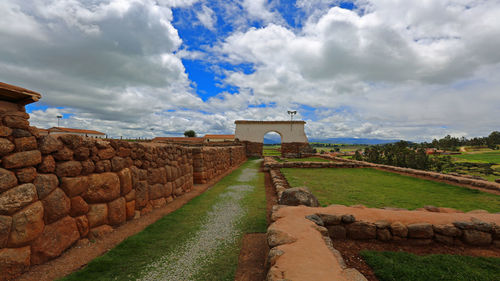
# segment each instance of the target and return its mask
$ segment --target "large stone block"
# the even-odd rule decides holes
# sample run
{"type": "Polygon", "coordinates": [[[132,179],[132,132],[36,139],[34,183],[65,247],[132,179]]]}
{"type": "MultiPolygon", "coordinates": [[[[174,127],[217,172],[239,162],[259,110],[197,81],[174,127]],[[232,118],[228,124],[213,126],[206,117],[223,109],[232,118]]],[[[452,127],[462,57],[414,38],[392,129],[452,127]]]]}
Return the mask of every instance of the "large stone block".
{"type": "Polygon", "coordinates": [[[0,137],[6,137],[11,135],[13,130],[5,126],[0,125],[0,137]]]}
{"type": "Polygon", "coordinates": [[[15,150],[15,145],[7,139],[5,138],[0,138],[0,157],[4,156],[10,153],[15,150]]]}
{"type": "Polygon", "coordinates": [[[452,225],[434,225],[433,228],[435,232],[443,235],[448,236],[456,237],[461,235],[462,233],[462,231],[456,227],[452,225]]]}
{"type": "Polygon", "coordinates": [[[398,237],[403,238],[407,237],[408,233],[408,230],[406,226],[400,222],[393,222],[390,226],[391,231],[393,235],[398,237]]]}
{"type": "Polygon", "coordinates": [[[40,264],[58,256],[81,237],[74,219],[68,216],[58,221],[46,226],[42,234],[38,238],[33,241],[31,249],[32,252],[31,259],[32,264],[40,264]]]}
{"type": "Polygon", "coordinates": [[[17,168],[21,168],[25,167],[34,166],[40,163],[42,159],[40,151],[36,150],[31,150],[33,151],[26,151],[14,153],[7,156],[3,157],[2,162],[3,167],[8,169],[17,168]]]}
{"type": "Polygon", "coordinates": [[[4,216],[0,215],[0,248],[2,248],[6,246],[9,236],[11,228],[12,222],[12,217],[8,216],[4,216]]]}
{"type": "Polygon", "coordinates": [[[69,197],[73,197],[79,195],[84,192],[86,191],[89,186],[89,180],[87,176],[80,176],[78,177],[63,177],[61,180],[61,187],[66,193],[69,197]]]}
{"type": "Polygon", "coordinates": [[[16,151],[20,152],[21,151],[25,151],[36,150],[37,148],[37,142],[35,137],[33,136],[29,136],[31,137],[27,137],[17,138],[14,140],[14,142],[16,149],[16,151]]]}
{"type": "Polygon", "coordinates": [[[16,175],[11,171],[4,169],[0,168],[0,193],[1,193],[17,185],[18,183],[16,175]]]}
{"type": "Polygon", "coordinates": [[[115,150],[113,148],[109,147],[107,148],[101,149],[98,151],[98,155],[100,159],[105,160],[111,159],[114,155],[115,157],[115,150]]]}
{"type": "Polygon", "coordinates": [[[135,212],[135,200],[131,200],[133,201],[126,202],[126,219],[129,220],[133,218],[134,218],[135,212]]]}
{"type": "Polygon", "coordinates": [[[69,212],[71,206],[70,199],[66,195],[62,189],[56,188],[55,190],[42,200],[44,207],[44,218],[46,224],[50,224],[66,216],[69,212]]]}
{"type": "Polygon", "coordinates": [[[28,168],[24,168],[16,170],[16,175],[20,183],[28,183],[33,182],[37,175],[36,168],[32,167],[26,167],[28,168]]]}
{"type": "Polygon", "coordinates": [[[66,146],[62,146],[64,147],[60,149],[56,151],[58,152],[52,154],[55,159],[59,161],[68,161],[73,159],[73,151],[67,147],[66,146]]]}
{"type": "Polygon", "coordinates": [[[375,239],[376,237],[376,227],[374,224],[360,221],[346,225],[347,235],[349,238],[358,240],[359,239],[375,239]]]}
{"type": "Polygon", "coordinates": [[[110,225],[118,225],[124,223],[126,220],[126,202],[124,197],[120,197],[120,198],[108,203],[108,220],[110,225]]]}
{"type": "Polygon", "coordinates": [[[28,184],[23,184],[11,189],[6,191],[0,195],[0,214],[8,215],[12,214],[21,209],[25,206],[37,200],[37,194],[35,186],[30,183],[26,183],[28,184]]]}
{"type": "Polygon", "coordinates": [[[39,200],[44,198],[49,194],[59,185],[59,181],[56,175],[52,174],[38,174],[33,183],[35,185],[39,200]]]}
{"type": "Polygon", "coordinates": [[[89,159],[88,159],[84,161],[81,161],[82,166],[82,170],[81,174],[83,175],[87,175],[93,173],[95,170],[95,165],[93,161],[89,159]]]}
{"type": "Polygon", "coordinates": [[[297,187],[295,188],[290,188],[283,191],[278,203],[281,205],[285,205],[294,206],[303,205],[313,207],[318,207],[319,203],[315,196],[305,187],[297,187]]]}
{"type": "Polygon", "coordinates": [[[89,207],[89,213],[88,211],[87,216],[89,223],[89,227],[93,227],[105,224],[109,223],[108,222],[108,209],[107,204],[103,203],[104,204],[90,204],[89,207]]]}
{"type": "Polygon", "coordinates": [[[408,231],[408,237],[412,238],[416,238],[423,239],[432,238],[434,234],[433,227],[431,224],[427,223],[414,223],[416,224],[411,224],[407,225],[408,231]]]}
{"type": "Polygon", "coordinates": [[[154,200],[163,197],[163,185],[158,183],[159,184],[154,184],[149,186],[149,200],[154,200]]]}
{"type": "Polygon", "coordinates": [[[13,280],[22,273],[29,269],[30,263],[30,256],[31,254],[29,246],[19,248],[10,248],[0,249],[0,280],[13,280]]]}
{"type": "Polygon", "coordinates": [[[115,172],[121,171],[127,167],[127,161],[126,159],[121,157],[116,156],[111,159],[111,161],[112,171],[115,172]]]}
{"type": "Polygon", "coordinates": [[[149,200],[149,196],[148,185],[147,181],[138,181],[136,184],[135,188],[136,192],[136,209],[140,209],[146,206],[146,205],[149,200]]]}
{"type": "Polygon", "coordinates": [[[118,176],[120,181],[121,191],[121,195],[124,195],[129,193],[132,189],[132,176],[131,172],[129,168],[125,168],[118,173],[118,176]]]}
{"type": "Polygon", "coordinates": [[[43,157],[42,161],[38,167],[38,171],[44,173],[54,173],[55,171],[56,164],[54,159],[52,155],[47,155],[43,157]]]}
{"type": "Polygon", "coordinates": [[[483,246],[491,244],[492,240],[492,238],[491,234],[476,230],[464,230],[463,233],[463,241],[468,244],[478,246],[483,246]]]}
{"type": "Polygon", "coordinates": [[[83,161],[88,159],[90,154],[90,152],[89,148],[85,147],[79,147],[75,149],[74,154],[74,158],[79,161],[83,161]]]}
{"type": "Polygon", "coordinates": [[[108,173],[97,174],[93,174],[88,176],[89,180],[89,184],[88,189],[81,195],[87,202],[94,203],[108,202],[114,200],[120,196],[120,183],[119,178],[116,173],[106,172],[108,173]]]}
{"type": "Polygon", "coordinates": [[[3,122],[7,127],[11,128],[28,129],[29,125],[28,119],[23,116],[13,115],[8,115],[3,118],[3,122]]]}
{"type": "Polygon", "coordinates": [[[66,161],[64,162],[60,162],[56,163],[56,173],[58,177],[75,177],[80,175],[82,170],[82,166],[80,162],[76,161],[66,161]]]}
{"type": "Polygon", "coordinates": [[[15,214],[12,218],[12,225],[11,232],[9,237],[8,246],[11,247],[17,247],[26,245],[29,242],[33,240],[43,231],[44,227],[44,222],[43,218],[44,214],[43,205],[41,201],[38,201],[34,203],[15,214]]]}
{"type": "Polygon", "coordinates": [[[63,147],[63,143],[55,136],[51,135],[47,135],[42,138],[39,143],[39,150],[44,154],[48,154],[56,151],[62,148],[63,147]]]}
{"type": "Polygon", "coordinates": [[[89,222],[86,216],[83,215],[83,216],[76,217],[75,220],[78,230],[80,234],[80,237],[85,237],[88,235],[89,231],[89,222]]]}
{"type": "Polygon", "coordinates": [[[71,205],[70,212],[69,212],[72,217],[75,217],[87,214],[88,210],[89,212],[89,207],[87,203],[85,202],[81,196],[77,196],[70,199],[71,205]]]}

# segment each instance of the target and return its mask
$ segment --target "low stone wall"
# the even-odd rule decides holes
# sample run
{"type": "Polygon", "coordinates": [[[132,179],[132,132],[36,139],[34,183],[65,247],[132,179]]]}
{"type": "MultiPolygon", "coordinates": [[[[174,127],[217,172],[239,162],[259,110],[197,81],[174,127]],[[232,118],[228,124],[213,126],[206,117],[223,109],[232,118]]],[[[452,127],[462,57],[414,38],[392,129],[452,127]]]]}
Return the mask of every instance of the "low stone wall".
{"type": "Polygon", "coordinates": [[[262,157],[263,149],[263,143],[252,142],[248,141],[243,141],[242,144],[244,145],[247,157],[262,157]]]}
{"type": "Polygon", "coordinates": [[[290,168],[357,168],[370,167],[362,164],[354,163],[330,162],[278,162],[274,160],[270,161],[265,161],[263,166],[271,169],[290,168]]]}
{"type": "Polygon", "coordinates": [[[440,173],[407,168],[398,167],[394,166],[370,163],[371,162],[360,161],[342,158],[333,156],[325,155],[320,155],[322,158],[335,160],[362,166],[375,168],[384,170],[394,172],[422,177],[432,180],[438,180],[447,182],[453,184],[457,184],[476,187],[498,191],[500,191],[500,183],[492,182],[484,180],[474,179],[469,177],[463,176],[452,175],[440,173]]]}
{"type": "Polygon", "coordinates": [[[207,183],[210,180],[230,169],[239,165],[246,160],[245,148],[242,146],[225,146],[223,147],[198,147],[192,148],[194,177],[194,183],[199,184],[207,183]]]}
{"type": "Polygon", "coordinates": [[[301,157],[303,153],[308,153],[312,152],[312,148],[310,147],[308,143],[300,142],[294,142],[290,143],[283,143],[281,144],[281,148],[282,156],[288,158],[301,157]]]}

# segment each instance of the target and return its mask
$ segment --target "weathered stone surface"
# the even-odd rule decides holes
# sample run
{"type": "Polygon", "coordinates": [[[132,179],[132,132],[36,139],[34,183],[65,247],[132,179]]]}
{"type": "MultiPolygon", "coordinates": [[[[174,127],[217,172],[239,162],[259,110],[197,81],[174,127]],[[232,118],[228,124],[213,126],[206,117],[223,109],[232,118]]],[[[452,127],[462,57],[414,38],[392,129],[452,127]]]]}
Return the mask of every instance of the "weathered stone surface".
{"type": "Polygon", "coordinates": [[[0,215],[0,248],[2,248],[6,246],[9,236],[12,223],[12,217],[8,216],[4,216],[0,215]]]}
{"type": "Polygon", "coordinates": [[[433,227],[431,224],[427,223],[414,223],[416,224],[411,224],[407,225],[408,233],[408,237],[413,238],[419,238],[421,239],[432,238],[434,234],[433,227]]]}
{"type": "Polygon", "coordinates": [[[390,227],[390,223],[387,221],[383,220],[379,220],[374,223],[376,227],[381,229],[388,228],[390,227]]]}
{"type": "Polygon", "coordinates": [[[67,161],[72,160],[73,156],[73,151],[67,147],[65,146],[64,146],[56,152],[52,154],[54,158],[55,159],[59,161],[67,161]]]}
{"type": "Polygon", "coordinates": [[[36,168],[32,167],[30,167],[26,168],[19,169],[16,171],[16,175],[20,183],[28,183],[33,182],[37,175],[36,168]]]}
{"type": "Polygon", "coordinates": [[[13,129],[12,131],[11,129],[12,136],[16,138],[28,137],[32,136],[32,133],[31,135],[30,130],[18,129],[13,129]]]}
{"type": "Polygon", "coordinates": [[[16,148],[16,151],[20,152],[21,151],[37,150],[37,142],[35,137],[33,136],[29,136],[31,137],[26,137],[18,138],[14,139],[14,143],[16,148]]]}
{"type": "Polygon", "coordinates": [[[82,176],[78,177],[63,177],[61,180],[61,187],[69,197],[71,197],[79,195],[85,191],[86,191],[89,186],[89,180],[87,176],[82,176]]]}
{"type": "Polygon", "coordinates": [[[89,158],[90,152],[89,148],[85,147],[79,147],[74,150],[74,156],[75,160],[81,161],[86,160],[89,158]]]}
{"type": "Polygon", "coordinates": [[[284,251],[280,249],[277,247],[270,249],[266,261],[266,269],[275,265],[278,258],[284,254],[284,251]]]}
{"type": "Polygon", "coordinates": [[[454,238],[450,236],[443,235],[441,234],[435,233],[435,237],[434,237],[437,242],[448,245],[453,245],[454,243],[454,238]]]}
{"type": "Polygon", "coordinates": [[[169,182],[163,185],[163,196],[165,197],[169,197],[171,196],[173,191],[172,184],[173,183],[169,182]]]}
{"type": "Polygon", "coordinates": [[[120,196],[120,182],[118,177],[115,173],[107,172],[108,173],[96,174],[92,174],[88,176],[89,182],[88,189],[81,196],[88,202],[93,203],[108,202],[114,200],[120,196]]]}
{"type": "Polygon", "coordinates": [[[15,145],[7,139],[5,138],[0,138],[0,157],[4,156],[10,153],[15,150],[15,145]]]}
{"type": "Polygon", "coordinates": [[[298,187],[294,188],[290,188],[283,191],[278,203],[281,205],[286,205],[293,206],[304,205],[312,207],[318,207],[319,203],[315,196],[306,188],[302,187],[298,187]]]}
{"type": "Polygon", "coordinates": [[[131,200],[133,201],[126,202],[126,219],[129,220],[133,218],[134,218],[135,212],[135,200],[131,200]]]}
{"type": "Polygon", "coordinates": [[[408,230],[406,226],[400,222],[393,222],[390,226],[391,231],[394,236],[400,237],[402,238],[407,237],[408,233],[408,230]]]}
{"type": "Polygon", "coordinates": [[[267,233],[267,241],[270,248],[272,248],[280,245],[293,243],[293,242],[297,241],[297,239],[288,233],[285,232],[281,230],[275,228],[271,225],[268,230],[267,233]]]}
{"type": "Polygon", "coordinates": [[[136,208],[138,209],[142,209],[147,203],[149,199],[149,196],[148,185],[147,181],[138,181],[136,184],[135,188],[136,192],[136,208]]]}
{"type": "Polygon", "coordinates": [[[108,221],[110,225],[118,225],[124,223],[126,220],[126,202],[124,197],[119,197],[119,198],[114,200],[114,201],[108,203],[108,221]]]}
{"type": "Polygon", "coordinates": [[[342,215],[342,222],[346,224],[349,224],[355,222],[355,217],[353,215],[347,214],[346,215],[342,215]]]}
{"type": "Polygon", "coordinates": [[[141,216],[145,215],[151,212],[152,212],[153,208],[151,203],[149,202],[148,202],[145,207],[140,210],[140,212],[141,216]]]}
{"type": "Polygon", "coordinates": [[[461,235],[462,233],[462,231],[456,227],[452,225],[434,225],[433,228],[435,233],[441,234],[447,236],[451,236],[456,237],[461,235]]]}
{"type": "Polygon", "coordinates": [[[462,237],[464,242],[471,245],[482,246],[488,245],[492,242],[492,238],[490,233],[486,233],[481,231],[475,230],[471,230],[467,229],[463,231],[463,237],[462,237]]]}
{"type": "Polygon", "coordinates": [[[67,216],[62,219],[46,226],[42,234],[38,238],[33,241],[31,250],[32,252],[31,260],[32,264],[40,264],[58,256],[81,237],[74,219],[68,216],[67,216]]]}
{"type": "Polygon", "coordinates": [[[56,188],[55,190],[42,200],[44,207],[44,219],[46,224],[50,224],[64,217],[69,213],[70,207],[70,199],[66,195],[60,188],[56,188]]]}
{"type": "Polygon", "coordinates": [[[455,221],[457,222],[453,222],[453,225],[458,228],[463,230],[468,229],[474,229],[474,224],[473,222],[461,221],[455,221]]]}
{"type": "Polygon", "coordinates": [[[72,217],[75,217],[83,215],[87,213],[89,209],[89,207],[87,203],[85,202],[81,196],[75,196],[70,199],[71,207],[69,213],[72,217]]]}
{"type": "Polygon", "coordinates": [[[0,249],[0,280],[13,280],[22,273],[28,270],[30,263],[30,258],[31,252],[29,246],[19,248],[10,248],[0,249]]]}
{"type": "Polygon", "coordinates": [[[112,232],[113,232],[113,228],[111,226],[107,225],[101,225],[101,226],[93,228],[90,229],[89,234],[89,238],[92,239],[98,239],[103,237],[112,232]]]}
{"type": "Polygon", "coordinates": [[[29,123],[27,119],[27,118],[21,116],[15,115],[8,115],[3,118],[3,123],[8,127],[13,128],[26,129],[29,127],[29,123]]]}
{"type": "Polygon", "coordinates": [[[75,149],[82,146],[84,141],[82,136],[67,134],[62,134],[64,135],[60,135],[59,138],[62,142],[72,149],[75,149]]]}
{"type": "Polygon", "coordinates": [[[25,206],[37,200],[37,194],[35,186],[30,183],[26,183],[28,184],[23,184],[6,191],[0,195],[0,214],[8,215],[12,214],[21,209],[25,206]]]}
{"type": "Polygon", "coordinates": [[[359,221],[346,225],[347,235],[349,238],[358,240],[359,239],[375,239],[376,237],[376,226],[373,224],[365,222],[359,221]]]}
{"type": "Polygon", "coordinates": [[[49,194],[58,186],[59,182],[59,181],[56,175],[52,174],[38,174],[33,183],[35,185],[39,200],[44,198],[49,194]]]}
{"type": "Polygon", "coordinates": [[[103,160],[107,160],[112,158],[115,154],[115,150],[113,148],[109,147],[108,148],[102,149],[99,150],[98,153],[99,158],[103,160]]]}
{"type": "Polygon", "coordinates": [[[311,214],[313,215],[307,215],[305,218],[311,221],[317,225],[320,226],[325,226],[325,225],[320,216],[316,214],[311,214]]]}
{"type": "Polygon", "coordinates": [[[117,172],[122,170],[126,168],[127,167],[127,163],[126,159],[125,159],[121,157],[116,156],[111,159],[111,161],[112,171],[117,172]]]}
{"type": "Polygon", "coordinates": [[[108,160],[102,160],[95,163],[95,171],[99,173],[108,172],[112,171],[111,170],[111,162],[108,160]]]}
{"type": "Polygon", "coordinates": [[[158,198],[160,199],[152,200],[151,199],[151,203],[154,209],[160,208],[164,206],[166,206],[166,202],[165,198],[158,198]]]}
{"type": "Polygon", "coordinates": [[[56,151],[62,148],[63,147],[63,143],[56,137],[52,135],[47,135],[42,138],[39,143],[39,150],[44,154],[48,154],[56,151]]]}
{"type": "Polygon", "coordinates": [[[117,173],[120,181],[121,191],[121,195],[124,195],[129,193],[132,189],[132,177],[131,172],[129,168],[126,168],[117,173]]]}
{"type": "Polygon", "coordinates": [[[492,228],[492,224],[482,221],[474,217],[472,217],[471,220],[474,224],[474,228],[477,230],[485,232],[491,232],[492,228]]]}
{"type": "Polygon", "coordinates": [[[108,222],[108,209],[107,204],[103,203],[104,204],[90,204],[89,207],[89,213],[88,211],[87,216],[89,223],[90,228],[97,226],[105,224],[109,223],[108,222]]]}
{"type": "Polygon", "coordinates": [[[325,225],[325,226],[336,225],[340,224],[342,219],[342,217],[337,215],[323,214],[319,214],[320,217],[325,225]]]}
{"type": "Polygon", "coordinates": [[[64,162],[60,162],[56,163],[56,173],[58,177],[75,177],[80,175],[82,170],[82,166],[80,162],[76,161],[66,161],[64,162]]]}
{"type": "Polygon", "coordinates": [[[346,239],[347,235],[347,232],[344,226],[340,225],[332,225],[327,227],[329,235],[332,239],[346,239]]]}
{"type": "Polygon", "coordinates": [[[11,135],[13,130],[5,126],[0,125],[0,137],[6,137],[11,135]]]}
{"type": "Polygon", "coordinates": [[[26,151],[14,153],[7,156],[3,157],[2,162],[3,167],[7,169],[17,168],[21,168],[25,167],[34,166],[40,163],[42,159],[40,151],[36,150],[26,151]]]}
{"type": "Polygon", "coordinates": [[[11,247],[17,247],[25,245],[34,239],[44,230],[43,212],[44,214],[42,201],[38,201],[34,203],[15,214],[12,218],[12,225],[11,232],[9,237],[8,246],[11,247]]]}
{"type": "Polygon", "coordinates": [[[163,185],[158,183],[159,184],[150,185],[149,188],[149,200],[153,200],[161,198],[163,195],[162,188],[163,190],[163,185]]]}
{"type": "Polygon", "coordinates": [[[135,189],[132,189],[130,192],[125,195],[125,198],[127,202],[134,200],[135,200],[136,197],[136,193],[135,189]]]}
{"type": "Polygon", "coordinates": [[[130,156],[131,152],[131,148],[119,147],[118,152],[117,150],[116,154],[121,157],[126,157],[130,156]]]}
{"type": "Polygon", "coordinates": [[[42,161],[38,167],[39,172],[46,173],[51,173],[55,172],[55,170],[56,164],[54,158],[51,156],[53,155],[47,155],[43,157],[42,161]]]}
{"type": "Polygon", "coordinates": [[[75,218],[75,222],[77,226],[78,230],[80,234],[80,237],[85,237],[88,235],[89,231],[89,223],[87,217],[83,215],[75,218]]]}
{"type": "Polygon", "coordinates": [[[0,193],[5,191],[17,185],[18,183],[16,175],[12,172],[8,170],[0,168],[0,193]]]}
{"type": "Polygon", "coordinates": [[[93,161],[89,159],[81,162],[82,168],[82,170],[81,174],[83,175],[87,175],[93,173],[95,170],[95,165],[93,161]]]}
{"type": "Polygon", "coordinates": [[[390,229],[384,228],[377,228],[376,233],[377,231],[376,235],[377,239],[381,241],[387,241],[391,240],[392,236],[389,230],[390,229]]]}

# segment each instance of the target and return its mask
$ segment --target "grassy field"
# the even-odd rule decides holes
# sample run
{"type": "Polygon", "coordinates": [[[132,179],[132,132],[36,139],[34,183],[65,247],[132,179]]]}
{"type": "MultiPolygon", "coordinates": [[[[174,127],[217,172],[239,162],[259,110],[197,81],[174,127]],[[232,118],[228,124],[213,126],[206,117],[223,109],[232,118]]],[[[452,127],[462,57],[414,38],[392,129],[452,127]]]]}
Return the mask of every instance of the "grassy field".
{"type": "Polygon", "coordinates": [[[483,209],[493,212],[500,212],[500,196],[462,187],[405,176],[394,173],[367,168],[352,169],[348,168],[328,168],[322,169],[286,168],[281,170],[292,187],[307,186],[316,196],[323,206],[334,204],[351,205],[362,204],[368,207],[383,207],[387,206],[414,209],[429,205],[454,208],[464,211],[468,211],[476,209],[483,209]]]}
{"type": "Polygon", "coordinates": [[[432,255],[420,256],[404,252],[387,252],[363,251],[359,253],[373,269],[377,277],[381,281],[427,281],[431,280],[450,281],[468,281],[472,280],[479,281],[485,281],[500,280],[500,258],[475,257],[454,255],[432,255]]]}
{"type": "Polygon", "coordinates": [[[485,163],[491,163],[500,164],[500,151],[491,151],[493,152],[473,153],[469,153],[458,155],[453,155],[452,158],[456,158],[459,160],[470,162],[485,163]]]}
{"type": "MultiPolygon", "coordinates": [[[[257,176],[247,182],[242,182],[237,179],[245,170],[252,169],[257,171],[259,163],[255,161],[248,161],[237,170],[224,178],[206,192],[192,200],[181,208],[157,221],[138,234],[128,238],[104,255],[93,260],[83,269],[68,276],[61,280],[135,280],[143,278],[150,279],[145,275],[151,265],[171,256],[175,263],[176,256],[185,251],[185,245],[190,243],[192,239],[198,233],[202,232],[207,222],[222,220],[219,216],[214,218],[212,214],[217,211],[225,213],[233,213],[225,208],[216,210],[219,203],[231,203],[237,187],[255,186],[241,195],[242,197],[238,202],[238,208],[244,210],[242,216],[235,225],[236,233],[223,241],[210,253],[202,252],[203,259],[192,260],[192,266],[181,264],[181,270],[189,271],[193,265],[200,267],[188,280],[233,280],[237,265],[241,242],[244,233],[255,232],[265,232],[267,227],[266,216],[266,204],[264,182],[264,177],[262,173],[257,173],[257,176]]],[[[168,272],[171,268],[163,268],[168,272]]]]}
{"type": "Polygon", "coordinates": [[[331,160],[317,157],[307,157],[305,158],[289,158],[277,159],[278,162],[331,162],[331,160]]]}
{"type": "Polygon", "coordinates": [[[281,156],[280,145],[265,145],[263,148],[263,156],[281,156]]]}

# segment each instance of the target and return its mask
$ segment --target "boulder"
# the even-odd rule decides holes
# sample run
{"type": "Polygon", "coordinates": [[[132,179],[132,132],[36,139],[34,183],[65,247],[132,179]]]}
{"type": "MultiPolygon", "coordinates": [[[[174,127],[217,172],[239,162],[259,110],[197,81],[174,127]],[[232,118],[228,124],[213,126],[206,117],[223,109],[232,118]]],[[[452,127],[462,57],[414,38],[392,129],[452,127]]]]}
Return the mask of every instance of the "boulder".
{"type": "Polygon", "coordinates": [[[13,132],[13,130],[5,126],[0,125],[0,137],[5,137],[10,136],[13,132]]]}
{"type": "Polygon", "coordinates": [[[376,238],[381,241],[387,241],[391,240],[392,236],[389,230],[390,229],[384,228],[377,228],[376,232],[376,238]]]}
{"type": "Polygon", "coordinates": [[[92,174],[88,176],[89,180],[89,184],[87,190],[81,195],[87,202],[94,203],[108,202],[114,200],[120,196],[120,182],[117,174],[109,172],[99,174],[92,174]]]}
{"type": "Polygon", "coordinates": [[[1,168],[0,169],[0,193],[1,193],[17,185],[18,183],[16,175],[11,171],[1,168]]]}
{"type": "Polygon", "coordinates": [[[109,203],[108,204],[108,221],[110,225],[118,225],[124,223],[126,220],[126,202],[124,197],[120,197],[109,203]]]}
{"type": "Polygon", "coordinates": [[[342,215],[342,217],[341,218],[343,223],[348,224],[355,222],[355,218],[354,216],[350,214],[345,214],[347,215],[342,215]]]}
{"type": "Polygon", "coordinates": [[[75,149],[74,152],[73,157],[74,155],[75,160],[82,161],[86,160],[89,158],[90,152],[89,148],[85,147],[79,147],[75,149]]]}
{"type": "Polygon", "coordinates": [[[129,220],[133,218],[134,218],[135,212],[135,200],[131,200],[133,201],[126,202],[126,219],[129,220]]]}
{"type": "Polygon", "coordinates": [[[82,169],[81,175],[87,175],[93,173],[95,170],[95,165],[93,161],[89,159],[83,161],[81,161],[82,169]]]}
{"type": "Polygon", "coordinates": [[[6,126],[11,128],[28,129],[29,125],[28,119],[23,116],[13,115],[8,115],[3,118],[3,122],[6,126]]]}
{"type": "Polygon", "coordinates": [[[44,198],[49,194],[59,185],[59,181],[56,175],[52,174],[37,174],[37,176],[34,181],[33,184],[35,185],[39,200],[44,198]]]}
{"type": "Polygon", "coordinates": [[[80,175],[82,170],[82,166],[80,162],[76,161],[66,161],[64,162],[60,162],[56,163],[56,173],[58,177],[75,177],[80,175]]]}
{"type": "Polygon", "coordinates": [[[7,169],[17,168],[21,168],[25,167],[34,166],[40,163],[42,159],[40,151],[36,150],[32,150],[30,151],[26,151],[14,153],[7,156],[3,157],[2,162],[3,167],[7,169]]]}
{"type": "MultiPolygon", "coordinates": [[[[33,133],[29,132],[33,130],[17,129],[12,129],[14,130],[11,130],[12,135],[14,138],[18,138],[29,137],[33,135],[31,134],[33,133]]],[[[33,136],[35,136],[34,133],[33,136]]]]}
{"type": "Polygon", "coordinates": [[[136,207],[137,209],[141,209],[146,205],[149,200],[149,196],[148,185],[147,181],[138,181],[135,186],[136,194],[136,207]]]}
{"type": "Polygon", "coordinates": [[[72,160],[73,156],[73,151],[67,147],[65,145],[64,147],[58,150],[57,151],[57,152],[52,154],[54,158],[55,159],[59,161],[67,161],[72,160]]]}
{"type": "Polygon", "coordinates": [[[159,183],[148,186],[150,187],[149,188],[149,200],[154,200],[163,197],[163,185],[159,183]]]}
{"type": "Polygon", "coordinates": [[[132,189],[131,191],[124,196],[127,202],[134,200],[135,200],[136,196],[136,193],[135,189],[132,189]]]}
{"type": "Polygon", "coordinates": [[[42,161],[38,167],[38,171],[44,173],[54,173],[56,164],[54,159],[52,155],[47,155],[43,157],[42,161]]]}
{"type": "Polygon", "coordinates": [[[61,187],[66,193],[69,197],[71,197],[79,195],[85,191],[86,191],[89,186],[89,180],[87,176],[80,176],[78,177],[63,177],[61,180],[61,187]]]}
{"type": "Polygon", "coordinates": [[[31,252],[29,246],[19,248],[8,248],[0,249],[0,270],[1,274],[0,276],[0,280],[13,280],[17,277],[22,273],[28,270],[30,263],[30,258],[31,252]]]}
{"type": "Polygon", "coordinates": [[[0,249],[6,246],[9,236],[12,223],[12,217],[8,216],[4,216],[0,215],[0,249]]]}
{"type": "Polygon", "coordinates": [[[392,235],[403,238],[407,237],[408,233],[408,230],[406,226],[400,222],[393,222],[390,226],[391,231],[392,235]]]}
{"type": "Polygon", "coordinates": [[[278,203],[281,205],[285,205],[294,206],[303,205],[313,207],[318,207],[319,203],[315,196],[305,187],[298,187],[294,188],[290,188],[283,191],[280,198],[278,203]]]}
{"type": "Polygon", "coordinates": [[[461,235],[462,233],[462,231],[456,227],[450,224],[451,225],[435,225],[433,226],[434,232],[435,232],[442,235],[456,237],[461,235]]]}
{"type": "Polygon", "coordinates": [[[342,217],[337,215],[323,214],[319,214],[319,216],[323,222],[325,226],[336,225],[340,224],[342,219],[342,217]]]}
{"type": "Polygon", "coordinates": [[[47,135],[42,138],[39,143],[39,150],[44,154],[48,154],[56,151],[62,148],[63,147],[63,143],[55,136],[51,135],[47,135]]]}
{"type": "Polygon", "coordinates": [[[67,216],[62,219],[46,226],[42,234],[38,238],[34,240],[31,246],[32,255],[31,256],[31,260],[32,264],[40,264],[58,256],[81,237],[74,219],[68,216],[67,216]]]}
{"type": "Polygon", "coordinates": [[[109,147],[107,148],[101,149],[98,151],[98,155],[101,160],[107,160],[112,158],[115,154],[115,150],[113,148],[109,147]]]}
{"type": "Polygon", "coordinates": [[[432,238],[434,234],[433,228],[432,224],[426,223],[414,223],[416,224],[411,224],[407,225],[408,233],[408,237],[413,238],[425,239],[432,238]]]}
{"type": "Polygon", "coordinates": [[[127,163],[126,159],[121,157],[116,156],[111,159],[111,167],[113,172],[117,172],[122,170],[126,168],[127,167],[127,163]]]}
{"type": "Polygon", "coordinates": [[[311,214],[313,215],[307,215],[305,218],[315,223],[316,225],[321,226],[325,226],[325,225],[320,216],[316,214],[311,214]]]}
{"type": "Polygon", "coordinates": [[[16,151],[20,152],[21,151],[37,150],[37,142],[35,137],[33,136],[28,136],[30,137],[26,137],[18,138],[14,139],[14,143],[16,148],[16,151]]]}
{"type": "Polygon", "coordinates": [[[0,157],[4,156],[10,153],[15,150],[15,146],[12,142],[5,138],[0,138],[0,157]]]}
{"type": "Polygon", "coordinates": [[[56,188],[55,190],[42,200],[44,207],[44,218],[46,224],[50,224],[64,217],[69,213],[70,207],[70,199],[66,195],[60,188],[56,188]]]}
{"type": "Polygon", "coordinates": [[[75,218],[75,222],[77,226],[78,230],[80,234],[80,237],[85,237],[88,235],[89,231],[89,222],[86,216],[84,215],[75,218]]]}
{"type": "Polygon", "coordinates": [[[10,215],[37,200],[37,193],[35,185],[30,183],[26,183],[13,188],[6,191],[0,194],[0,214],[10,215]]]}
{"type": "Polygon", "coordinates": [[[41,201],[37,201],[18,212],[12,217],[12,226],[9,238],[8,245],[10,247],[16,247],[23,246],[37,237],[43,231],[44,227],[43,212],[44,214],[43,205],[41,201]]]}
{"type": "Polygon", "coordinates": [[[19,169],[16,171],[16,175],[20,183],[28,183],[33,182],[37,175],[36,168],[32,167],[29,167],[25,168],[19,169]]]}
{"type": "Polygon", "coordinates": [[[346,225],[347,235],[349,238],[357,240],[364,239],[375,239],[377,231],[376,232],[376,227],[374,224],[366,222],[359,221],[346,225]]]}
{"type": "Polygon", "coordinates": [[[465,243],[472,245],[479,246],[483,246],[491,244],[492,240],[492,238],[491,234],[476,230],[471,230],[467,229],[463,231],[463,236],[462,238],[465,243]]]}
{"type": "Polygon", "coordinates": [[[132,176],[131,172],[129,168],[126,168],[117,173],[120,181],[121,191],[121,195],[124,195],[129,193],[132,189],[132,176]]]}
{"type": "Polygon", "coordinates": [[[109,223],[108,222],[108,209],[107,204],[90,204],[89,207],[89,213],[88,211],[87,216],[89,223],[89,227],[93,227],[105,224],[109,223]]]}
{"type": "Polygon", "coordinates": [[[106,172],[110,172],[111,170],[111,164],[110,160],[102,160],[95,163],[95,172],[101,173],[106,172]]]}
{"type": "Polygon", "coordinates": [[[270,248],[272,248],[280,245],[292,243],[296,241],[297,241],[297,239],[288,233],[276,228],[271,225],[268,229],[267,232],[267,241],[270,248]]]}
{"type": "Polygon", "coordinates": [[[73,197],[70,199],[71,207],[69,213],[72,217],[75,217],[87,214],[89,210],[89,206],[88,205],[83,199],[81,196],[75,196],[77,197],[73,197]]]}

